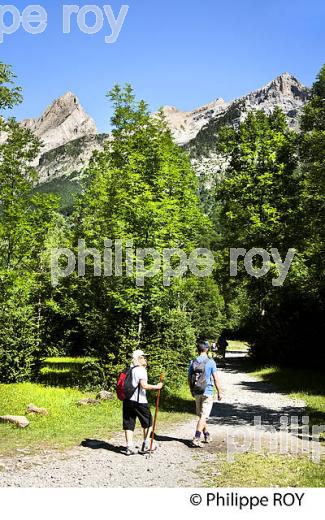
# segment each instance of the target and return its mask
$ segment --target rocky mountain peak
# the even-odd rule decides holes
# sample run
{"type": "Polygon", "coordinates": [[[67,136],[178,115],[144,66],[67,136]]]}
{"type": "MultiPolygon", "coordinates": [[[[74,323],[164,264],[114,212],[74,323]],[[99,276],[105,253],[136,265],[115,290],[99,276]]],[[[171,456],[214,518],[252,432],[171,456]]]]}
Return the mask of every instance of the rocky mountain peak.
{"type": "Polygon", "coordinates": [[[185,144],[191,139],[195,137],[202,127],[213,117],[225,108],[227,104],[225,102],[222,98],[217,98],[217,99],[192,111],[182,111],[174,106],[167,106],[163,107],[163,112],[165,116],[166,120],[175,140],[179,144],[185,144]]]}
{"type": "Polygon", "coordinates": [[[251,110],[262,110],[269,115],[276,106],[280,107],[286,115],[288,122],[291,127],[297,127],[298,123],[298,116],[299,112],[308,99],[309,91],[303,84],[290,73],[285,72],[274,79],[259,89],[232,102],[230,106],[239,110],[240,114],[239,121],[245,119],[247,112],[251,110]]]}
{"type": "Polygon", "coordinates": [[[85,112],[78,99],[72,92],[67,92],[62,96],[55,100],[50,106],[46,108],[42,115],[38,118],[32,119],[27,119],[21,122],[23,127],[31,129],[35,134],[43,142],[42,153],[54,148],[58,147],[80,137],[97,134],[97,128],[93,119],[85,112]]]}
{"type": "Polygon", "coordinates": [[[307,94],[307,90],[304,86],[296,77],[289,73],[285,72],[277,77],[267,84],[261,89],[269,93],[276,92],[283,96],[292,97],[300,97],[306,98],[307,94]]]}

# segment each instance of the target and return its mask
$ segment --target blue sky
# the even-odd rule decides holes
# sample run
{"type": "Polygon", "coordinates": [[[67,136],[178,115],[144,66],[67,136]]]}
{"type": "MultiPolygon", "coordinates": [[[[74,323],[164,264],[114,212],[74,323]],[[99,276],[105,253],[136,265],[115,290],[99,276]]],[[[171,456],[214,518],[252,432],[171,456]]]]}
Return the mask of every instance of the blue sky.
{"type": "MultiPolygon", "coordinates": [[[[87,0],[62,1],[33,0],[45,8],[48,14],[48,24],[45,32],[38,35],[28,34],[21,28],[13,34],[4,36],[4,41],[0,46],[0,60],[13,66],[24,92],[24,103],[13,111],[18,119],[38,116],[49,103],[69,90],[76,94],[85,108],[95,120],[100,131],[109,130],[110,105],[104,94],[116,83],[130,82],[134,86],[137,96],[146,100],[153,110],[166,103],[187,111],[222,96],[226,100],[235,98],[261,86],[284,71],[292,73],[309,86],[325,60],[325,0],[178,0],[87,0]],[[130,6],[117,42],[113,44],[106,44],[103,38],[111,32],[106,19],[102,31],[92,35],[82,34],[77,25],[75,16],[71,17],[71,34],[62,34],[62,9],[64,4],[88,5],[95,4],[100,7],[110,4],[116,16],[123,3],[130,6]]],[[[30,3],[16,0],[7,2],[22,11],[30,3]]],[[[90,26],[95,21],[91,14],[87,19],[90,26]]],[[[4,22],[12,23],[9,14],[4,22]]]]}

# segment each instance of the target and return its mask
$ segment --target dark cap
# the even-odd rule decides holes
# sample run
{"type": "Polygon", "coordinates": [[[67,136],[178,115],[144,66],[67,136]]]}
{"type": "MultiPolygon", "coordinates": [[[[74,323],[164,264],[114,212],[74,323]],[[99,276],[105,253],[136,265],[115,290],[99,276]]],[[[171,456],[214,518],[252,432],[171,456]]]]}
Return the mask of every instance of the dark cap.
{"type": "Polygon", "coordinates": [[[200,351],[209,350],[209,342],[207,341],[200,341],[198,344],[198,348],[200,351]]]}

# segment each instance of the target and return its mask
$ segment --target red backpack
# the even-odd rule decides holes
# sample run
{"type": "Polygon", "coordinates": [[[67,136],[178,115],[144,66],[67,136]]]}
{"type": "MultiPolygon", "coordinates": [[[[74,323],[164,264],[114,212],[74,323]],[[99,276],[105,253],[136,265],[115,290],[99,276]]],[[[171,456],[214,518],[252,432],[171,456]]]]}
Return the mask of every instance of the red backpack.
{"type": "Polygon", "coordinates": [[[132,372],[135,367],[130,367],[121,372],[118,379],[116,386],[116,391],[118,399],[122,401],[130,399],[138,386],[134,387],[132,383],[132,372]]]}

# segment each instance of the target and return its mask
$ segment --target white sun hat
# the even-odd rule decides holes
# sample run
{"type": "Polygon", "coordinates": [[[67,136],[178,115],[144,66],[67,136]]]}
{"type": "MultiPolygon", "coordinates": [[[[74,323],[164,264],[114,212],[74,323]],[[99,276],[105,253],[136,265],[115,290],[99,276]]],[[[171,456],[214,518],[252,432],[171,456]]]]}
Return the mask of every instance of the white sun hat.
{"type": "Polygon", "coordinates": [[[144,356],[142,357],[146,357],[149,355],[145,353],[141,350],[135,350],[132,355],[132,359],[135,361],[139,359],[139,357],[144,356]]]}

